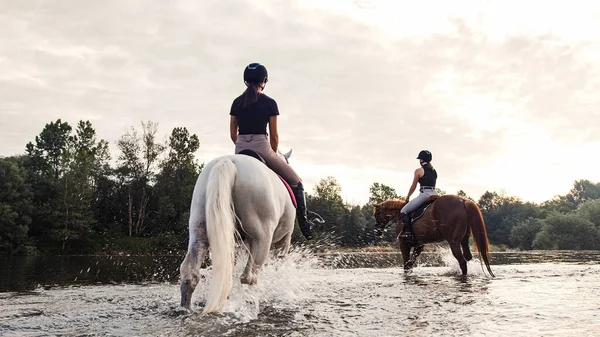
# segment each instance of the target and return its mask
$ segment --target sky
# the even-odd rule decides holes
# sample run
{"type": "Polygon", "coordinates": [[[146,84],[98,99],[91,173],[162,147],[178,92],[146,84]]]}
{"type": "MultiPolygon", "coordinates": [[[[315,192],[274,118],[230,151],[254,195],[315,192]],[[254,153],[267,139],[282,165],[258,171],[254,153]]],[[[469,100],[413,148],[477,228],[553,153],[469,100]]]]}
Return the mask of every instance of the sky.
{"type": "Polygon", "coordinates": [[[393,187],[403,196],[409,189],[420,149],[430,149],[438,175],[438,187],[451,194],[463,190],[475,199],[486,191],[496,191],[538,203],[568,192],[576,179],[600,180],[600,4],[589,1],[456,1],[310,0],[302,1],[264,0],[200,1],[190,0],[28,1],[0,0],[0,156],[23,154],[26,143],[33,140],[47,123],[59,118],[74,125],[80,120],[91,120],[99,137],[110,142],[112,157],[117,157],[116,140],[132,126],[140,129],[142,120],[155,121],[164,140],[174,127],[183,126],[200,137],[199,162],[206,162],[235,150],[229,136],[229,111],[232,100],[245,89],[241,75],[246,64],[259,61],[269,69],[269,81],[264,92],[277,101],[280,111],[279,122],[280,150],[294,149],[290,162],[303,179],[309,193],[318,181],[331,175],[340,183],[344,200],[354,205],[368,202],[369,188],[375,181],[393,187]]]}

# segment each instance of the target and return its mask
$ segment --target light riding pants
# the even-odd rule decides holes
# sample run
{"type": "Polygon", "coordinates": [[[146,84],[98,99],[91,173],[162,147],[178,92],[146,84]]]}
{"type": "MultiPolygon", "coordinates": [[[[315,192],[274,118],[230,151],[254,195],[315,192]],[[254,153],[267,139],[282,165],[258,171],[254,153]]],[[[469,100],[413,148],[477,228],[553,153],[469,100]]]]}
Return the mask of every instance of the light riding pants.
{"type": "Polygon", "coordinates": [[[433,195],[437,195],[437,193],[435,189],[421,189],[419,195],[415,198],[411,200],[402,208],[401,213],[408,214],[413,211],[415,210],[426,201],[429,197],[433,195]]]}
{"type": "Polygon", "coordinates": [[[252,150],[260,154],[265,160],[268,167],[278,174],[292,187],[296,187],[301,180],[298,175],[288,163],[274,152],[271,147],[267,135],[261,134],[247,134],[243,135],[238,135],[235,148],[235,152],[236,154],[243,150],[252,150]]]}

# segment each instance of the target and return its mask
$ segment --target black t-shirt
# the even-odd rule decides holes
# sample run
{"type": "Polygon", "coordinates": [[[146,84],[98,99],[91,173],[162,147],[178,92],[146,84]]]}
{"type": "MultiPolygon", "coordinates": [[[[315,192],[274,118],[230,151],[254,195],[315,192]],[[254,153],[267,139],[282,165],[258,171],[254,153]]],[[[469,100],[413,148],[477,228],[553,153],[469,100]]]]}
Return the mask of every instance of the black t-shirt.
{"type": "Polygon", "coordinates": [[[433,169],[431,169],[429,165],[426,164],[421,166],[424,170],[424,174],[418,181],[421,187],[435,187],[436,185],[437,175],[437,171],[433,169]]]}
{"type": "Polygon", "coordinates": [[[242,103],[243,101],[243,96],[240,96],[234,100],[231,108],[230,115],[236,116],[239,128],[239,134],[267,134],[267,125],[271,116],[279,115],[279,113],[276,101],[266,95],[261,93],[258,97],[257,101],[244,108],[242,103]]]}

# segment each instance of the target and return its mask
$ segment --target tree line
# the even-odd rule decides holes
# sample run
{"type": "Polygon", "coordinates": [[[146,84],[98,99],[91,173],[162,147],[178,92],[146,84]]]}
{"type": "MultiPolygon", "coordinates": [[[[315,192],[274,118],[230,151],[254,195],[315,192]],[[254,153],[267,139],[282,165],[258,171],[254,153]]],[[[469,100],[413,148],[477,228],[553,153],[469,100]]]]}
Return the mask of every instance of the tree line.
{"type": "MultiPolygon", "coordinates": [[[[166,141],[159,141],[157,124],[150,121],[141,123],[141,128],[130,127],[117,141],[118,155],[112,158],[107,141],[98,138],[90,121],[80,121],[74,127],[59,119],[47,124],[35,139],[26,144],[24,155],[0,158],[0,255],[121,253],[163,253],[184,251],[187,244],[189,208],[195,182],[203,167],[194,156],[200,145],[199,137],[183,127],[173,128],[166,141]]],[[[495,192],[485,192],[477,202],[483,213],[491,243],[523,249],[600,249],[600,184],[585,180],[575,181],[571,192],[540,204],[525,202],[518,198],[495,192]]],[[[374,245],[382,241],[373,235],[373,204],[389,199],[399,198],[394,188],[376,182],[370,187],[370,200],[365,205],[350,205],[341,198],[342,186],[331,176],[320,180],[307,198],[308,209],[319,213],[327,222],[316,228],[317,240],[339,247],[374,245]]],[[[383,240],[394,241],[390,230],[383,240]]],[[[297,227],[294,239],[302,239],[297,227]]],[[[471,199],[461,190],[456,195],[471,199]]]]}

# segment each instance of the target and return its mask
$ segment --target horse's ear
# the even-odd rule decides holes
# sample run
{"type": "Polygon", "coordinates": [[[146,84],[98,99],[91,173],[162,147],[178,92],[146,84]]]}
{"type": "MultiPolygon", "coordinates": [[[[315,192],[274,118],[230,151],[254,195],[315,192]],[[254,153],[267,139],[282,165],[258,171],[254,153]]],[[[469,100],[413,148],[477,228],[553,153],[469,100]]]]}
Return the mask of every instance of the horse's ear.
{"type": "Polygon", "coordinates": [[[288,159],[290,158],[292,153],[292,149],[291,149],[286,153],[282,155],[287,159],[288,159]]]}

